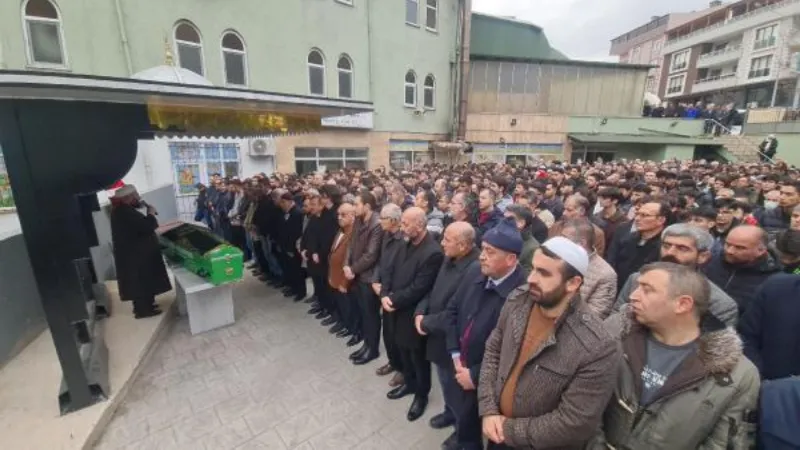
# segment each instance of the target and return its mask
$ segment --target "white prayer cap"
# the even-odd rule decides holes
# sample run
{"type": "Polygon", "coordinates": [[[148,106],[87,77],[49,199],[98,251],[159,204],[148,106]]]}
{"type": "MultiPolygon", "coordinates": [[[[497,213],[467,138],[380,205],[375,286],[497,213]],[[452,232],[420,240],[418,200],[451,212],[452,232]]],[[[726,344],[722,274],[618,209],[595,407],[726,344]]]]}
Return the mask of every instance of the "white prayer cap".
{"type": "Polygon", "coordinates": [[[543,243],[542,246],[557,256],[578,271],[581,275],[586,276],[589,269],[589,256],[585,249],[564,237],[559,236],[550,239],[543,243]]]}
{"type": "Polygon", "coordinates": [[[119,189],[115,190],[114,194],[112,198],[117,199],[123,198],[132,195],[138,194],[137,188],[133,185],[128,184],[119,188],[119,189]]]}

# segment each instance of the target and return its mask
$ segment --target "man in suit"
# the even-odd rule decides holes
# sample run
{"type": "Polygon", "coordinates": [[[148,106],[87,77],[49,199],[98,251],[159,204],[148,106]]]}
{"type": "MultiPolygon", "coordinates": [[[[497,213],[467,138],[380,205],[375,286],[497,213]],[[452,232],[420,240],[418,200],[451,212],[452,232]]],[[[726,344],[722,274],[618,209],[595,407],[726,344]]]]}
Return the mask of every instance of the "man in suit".
{"type": "Polygon", "coordinates": [[[410,207],[402,214],[401,225],[406,241],[399,249],[386,279],[381,281],[381,299],[382,307],[389,319],[394,323],[395,339],[403,365],[404,384],[393,389],[386,395],[390,399],[399,399],[413,393],[414,399],[407,414],[407,419],[412,422],[422,416],[428,403],[428,396],[431,386],[431,365],[425,358],[425,342],[423,337],[418,334],[414,325],[414,313],[418,304],[432,288],[443,259],[443,255],[440,247],[428,232],[425,211],[417,207],[410,207]]]}
{"type": "Polygon", "coordinates": [[[461,299],[453,296],[464,278],[464,274],[471,268],[479,266],[478,261],[479,250],[474,246],[475,230],[468,222],[454,222],[445,229],[441,245],[445,255],[445,259],[440,269],[431,292],[420,302],[415,313],[415,325],[419,334],[427,337],[426,354],[427,359],[435,364],[438,377],[442,387],[445,405],[444,412],[431,418],[430,424],[433,429],[441,429],[454,425],[456,421],[456,406],[455,402],[460,395],[460,389],[456,381],[453,362],[446,348],[446,339],[448,319],[448,305],[461,299]]]}
{"type": "Polygon", "coordinates": [[[379,349],[381,324],[380,311],[380,301],[370,285],[379,260],[382,233],[376,199],[371,193],[364,191],[355,198],[355,237],[349,257],[348,265],[344,268],[346,277],[354,282],[351,288],[351,293],[358,303],[359,320],[360,328],[355,330],[347,344],[349,346],[357,345],[363,339],[365,343],[360,351],[352,360],[355,365],[363,365],[379,357],[379,349]]]}
{"type": "Polygon", "coordinates": [[[283,212],[282,223],[280,228],[278,244],[281,251],[284,280],[287,287],[284,291],[284,297],[293,297],[296,302],[306,298],[306,288],[302,265],[302,258],[296,247],[298,240],[302,237],[303,225],[303,214],[296,204],[294,197],[291,193],[285,192],[281,195],[279,203],[283,212]]]}
{"type": "Polygon", "coordinates": [[[523,240],[513,218],[507,218],[484,235],[478,265],[468,271],[454,296],[459,301],[452,301],[448,306],[447,339],[446,343],[458,388],[456,428],[455,441],[446,442],[445,448],[467,450],[482,449],[481,421],[478,411],[477,388],[486,342],[495,326],[506,299],[513,290],[525,283],[526,273],[518,263],[518,258],[523,248],[523,240]]]}

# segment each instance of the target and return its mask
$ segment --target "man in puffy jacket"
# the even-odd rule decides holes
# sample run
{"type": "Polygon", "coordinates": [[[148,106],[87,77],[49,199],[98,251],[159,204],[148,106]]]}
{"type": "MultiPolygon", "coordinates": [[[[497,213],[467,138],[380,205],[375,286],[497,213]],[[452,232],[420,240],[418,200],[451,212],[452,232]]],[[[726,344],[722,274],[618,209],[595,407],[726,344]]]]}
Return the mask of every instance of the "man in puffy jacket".
{"type": "Polygon", "coordinates": [[[685,449],[750,449],[752,421],[757,406],[760,384],[757,368],[743,354],[741,341],[734,330],[709,313],[710,286],[703,275],[689,267],[667,262],[656,262],[642,268],[637,287],[621,313],[611,316],[605,323],[609,332],[619,337],[624,356],[612,398],[605,411],[601,431],[589,447],[593,449],[637,449],[660,450],[685,449]]]}

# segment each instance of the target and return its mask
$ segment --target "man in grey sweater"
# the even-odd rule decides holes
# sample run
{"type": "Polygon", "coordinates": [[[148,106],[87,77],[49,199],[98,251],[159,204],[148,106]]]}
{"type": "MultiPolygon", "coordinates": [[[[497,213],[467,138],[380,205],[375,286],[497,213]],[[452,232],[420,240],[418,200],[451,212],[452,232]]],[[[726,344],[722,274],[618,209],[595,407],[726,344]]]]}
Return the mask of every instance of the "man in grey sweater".
{"type": "MultiPolygon", "coordinates": [[[[672,262],[696,269],[706,263],[710,258],[714,240],[708,231],[686,223],[678,223],[668,227],[662,232],[660,256],[660,261],[672,262]]],[[[735,327],[738,316],[738,310],[736,302],[718,286],[710,281],[710,312],[727,325],[735,327]]],[[[631,275],[621,289],[614,305],[613,309],[616,313],[628,302],[631,294],[638,285],[639,271],[631,275]]]]}

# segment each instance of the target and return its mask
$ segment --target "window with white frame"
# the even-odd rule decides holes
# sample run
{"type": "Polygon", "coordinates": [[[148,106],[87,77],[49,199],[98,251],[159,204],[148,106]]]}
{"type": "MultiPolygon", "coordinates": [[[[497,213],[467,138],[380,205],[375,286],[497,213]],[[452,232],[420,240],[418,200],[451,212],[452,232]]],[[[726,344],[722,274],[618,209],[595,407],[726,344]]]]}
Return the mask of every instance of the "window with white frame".
{"type": "Polygon", "coordinates": [[[435,80],[434,75],[430,74],[425,77],[423,87],[423,106],[427,109],[435,109],[435,80]]]}
{"type": "Polygon", "coordinates": [[[417,101],[417,95],[416,91],[417,87],[416,82],[416,76],[413,71],[409,70],[405,75],[404,86],[404,105],[408,107],[416,107],[417,101]]]}
{"type": "Polygon", "coordinates": [[[309,84],[309,92],[313,95],[325,95],[325,68],[324,57],[321,51],[314,49],[310,51],[307,59],[309,84]]]}
{"type": "Polygon", "coordinates": [[[212,175],[217,174],[223,177],[240,177],[240,149],[237,143],[225,143],[182,141],[169,142],[170,153],[177,195],[192,195],[197,193],[197,183],[208,185],[212,175]]]}
{"type": "Polygon", "coordinates": [[[770,74],[773,56],[771,54],[766,56],[760,57],[752,59],[749,73],[748,74],[748,78],[756,78],[769,76],[770,74]]]}
{"type": "Polygon", "coordinates": [[[62,25],[59,13],[55,5],[50,0],[27,0],[23,5],[24,26],[28,60],[29,64],[54,67],[66,67],[66,59],[62,25]]]}
{"type": "Polygon", "coordinates": [[[247,86],[247,64],[246,53],[243,40],[236,32],[228,31],[223,35],[222,42],[222,49],[224,64],[224,76],[227,84],[232,85],[243,86],[247,86]]]}
{"type": "Polygon", "coordinates": [[[406,0],[406,10],[405,19],[406,23],[411,25],[418,26],[419,24],[419,0],[406,0]]]}
{"type": "Polygon", "coordinates": [[[777,30],[777,23],[769,26],[757,29],[755,33],[754,45],[753,50],[759,50],[765,48],[771,47],[775,45],[777,40],[776,32],[777,30]]]}
{"type": "Polygon", "coordinates": [[[438,21],[438,0],[426,0],[426,29],[433,31],[437,31],[438,21]]]}
{"type": "Polygon", "coordinates": [[[200,75],[204,75],[204,62],[202,45],[202,41],[199,32],[195,26],[187,22],[179,22],[175,28],[174,33],[174,39],[179,66],[185,69],[190,70],[200,75]]]}
{"type": "Polygon", "coordinates": [[[671,72],[683,70],[687,68],[690,51],[689,49],[676,53],[672,55],[672,59],[670,67],[671,72]]]}
{"type": "Polygon", "coordinates": [[[430,164],[434,162],[435,157],[433,152],[428,150],[422,150],[394,151],[390,151],[390,166],[393,171],[411,170],[426,164],[430,164]]]}
{"type": "Polygon", "coordinates": [[[348,55],[344,54],[339,59],[337,66],[338,78],[339,98],[353,98],[353,65],[348,55]]]}
{"type": "Polygon", "coordinates": [[[315,172],[321,170],[334,171],[342,169],[367,169],[368,149],[330,148],[298,148],[295,148],[295,159],[296,173],[301,174],[305,174],[315,172]]]}
{"type": "Polygon", "coordinates": [[[675,76],[668,78],[667,90],[667,94],[673,94],[682,92],[684,88],[685,75],[681,75],[675,76]]]}

